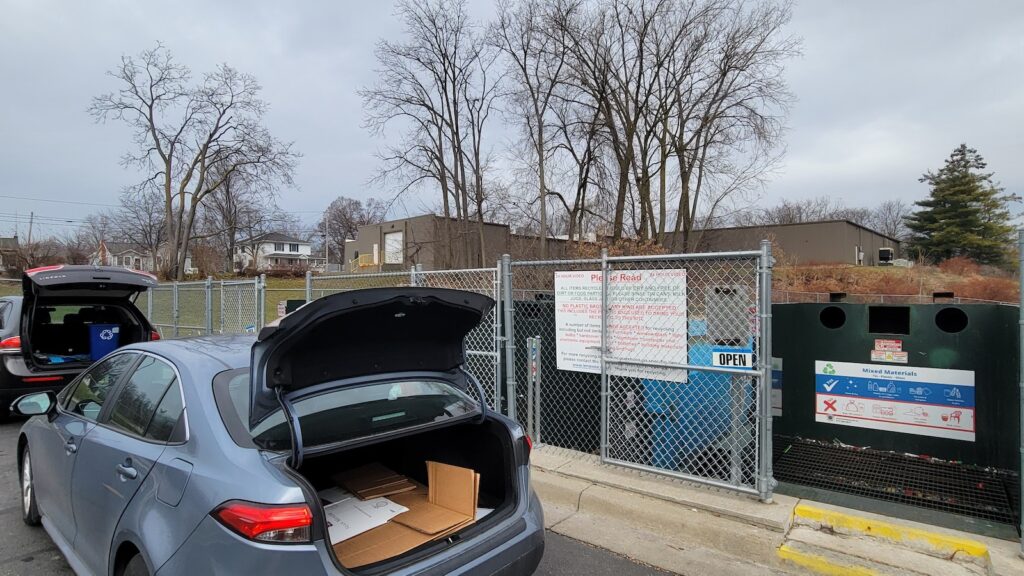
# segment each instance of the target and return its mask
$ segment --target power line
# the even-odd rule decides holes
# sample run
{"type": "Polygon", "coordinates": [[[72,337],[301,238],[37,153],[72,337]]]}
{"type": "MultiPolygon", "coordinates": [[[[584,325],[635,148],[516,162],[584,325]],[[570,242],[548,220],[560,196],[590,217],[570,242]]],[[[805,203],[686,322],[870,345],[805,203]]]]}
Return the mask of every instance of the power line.
{"type": "Polygon", "coordinates": [[[0,195],[0,198],[23,200],[27,201],[46,202],[60,204],[66,204],[107,207],[116,208],[120,206],[115,205],[99,203],[65,200],[52,199],[33,197],[27,197],[8,195],[0,195]]]}

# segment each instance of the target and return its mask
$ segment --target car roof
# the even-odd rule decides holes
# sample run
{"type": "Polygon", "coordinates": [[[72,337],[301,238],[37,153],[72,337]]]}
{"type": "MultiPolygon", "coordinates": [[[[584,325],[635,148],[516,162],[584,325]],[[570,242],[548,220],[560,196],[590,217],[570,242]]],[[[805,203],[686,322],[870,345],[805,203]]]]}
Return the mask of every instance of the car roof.
{"type": "Polygon", "coordinates": [[[192,369],[202,367],[213,373],[217,373],[226,370],[249,367],[251,359],[251,348],[255,340],[255,335],[216,335],[189,338],[160,340],[133,344],[120,348],[124,350],[136,350],[149,351],[164,357],[179,365],[189,365],[192,369]]]}

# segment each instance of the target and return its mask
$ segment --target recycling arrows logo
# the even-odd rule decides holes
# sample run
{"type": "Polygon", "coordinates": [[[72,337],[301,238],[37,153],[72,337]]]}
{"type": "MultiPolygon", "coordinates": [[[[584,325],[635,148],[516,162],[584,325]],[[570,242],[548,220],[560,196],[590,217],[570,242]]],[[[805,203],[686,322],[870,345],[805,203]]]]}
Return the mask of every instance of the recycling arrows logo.
{"type": "Polygon", "coordinates": [[[832,363],[827,363],[829,364],[826,364],[822,371],[824,374],[829,375],[835,375],[836,371],[832,363]]]}
{"type": "Polygon", "coordinates": [[[105,329],[100,332],[99,336],[101,340],[105,340],[107,341],[112,340],[114,336],[112,330],[108,329],[105,329]]]}

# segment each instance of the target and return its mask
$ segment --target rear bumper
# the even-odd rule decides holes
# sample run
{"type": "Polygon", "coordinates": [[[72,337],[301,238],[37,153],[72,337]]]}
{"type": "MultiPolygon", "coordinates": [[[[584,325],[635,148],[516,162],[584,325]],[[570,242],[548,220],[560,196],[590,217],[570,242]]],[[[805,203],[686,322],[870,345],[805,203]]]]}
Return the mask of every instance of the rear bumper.
{"type": "MultiPolygon", "coordinates": [[[[330,556],[333,552],[320,541],[306,545],[278,545],[254,543],[238,536],[210,517],[206,517],[186,541],[165,564],[156,571],[156,576],[242,574],[253,576],[292,574],[333,576],[339,574],[330,556]]],[[[436,563],[425,570],[415,566],[396,570],[394,574],[409,575],[528,576],[536,570],[544,551],[543,513],[536,495],[531,493],[531,502],[526,514],[513,520],[513,524],[521,529],[508,537],[498,546],[477,555],[476,547],[470,546],[461,551],[443,552],[427,561],[436,563]]],[[[504,527],[495,527],[494,532],[505,535],[510,525],[506,522],[504,527]]],[[[492,534],[480,534],[480,540],[492,534]]]]}

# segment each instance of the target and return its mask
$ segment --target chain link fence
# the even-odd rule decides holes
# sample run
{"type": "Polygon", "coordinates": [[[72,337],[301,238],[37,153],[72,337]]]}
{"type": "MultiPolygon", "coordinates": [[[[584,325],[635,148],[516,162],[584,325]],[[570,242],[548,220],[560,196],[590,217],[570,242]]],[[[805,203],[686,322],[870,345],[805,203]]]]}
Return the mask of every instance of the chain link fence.
{"type": "Polygon", "coordinates": [[[260,277],[249,280],[175,282],[160,285],[140,294],[135,305],[145,313],[150,322],[163,338],[178,338],[212,334],[230,334],[255,333],[265,322],[264,304],[265,300],[265,278],[260,277]]]}
{"type": "MultiPolygon", "coordinates": [[[[332,294],[353,290],[372,288],[423,286],[464,290],[487,295],[496,301],[500,301],[500,288],[498,268],[457,270],[427,271],[414,267],[408,271],[367,274],[350,274],[326,276],[307,276],[306,292],[313,300],[332,294]]],[[[481,324],[467,336],[466,343],[468,370],[479,379],[489,405],[500,408],[503,404],[500,387],[501,360],[500,356],[501,334],[500,315],[496,307],[482,320],[481,324]]]]}

